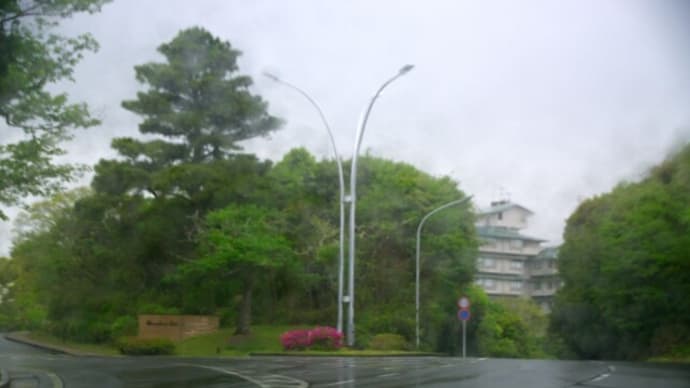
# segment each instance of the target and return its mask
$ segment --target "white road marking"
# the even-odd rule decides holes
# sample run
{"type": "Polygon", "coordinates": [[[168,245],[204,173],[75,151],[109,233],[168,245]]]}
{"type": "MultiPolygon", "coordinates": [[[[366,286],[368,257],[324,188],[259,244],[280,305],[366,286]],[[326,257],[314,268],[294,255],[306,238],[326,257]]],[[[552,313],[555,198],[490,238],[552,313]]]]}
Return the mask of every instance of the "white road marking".
{"type": "Polygon", "coordinates": [[[323,385],[321,386],[333,386],[342,385],[354,382],[355,380],[353,379],[349,379],[351,380],[345,380],[336,382],[323,385]]]}
{"type": "Polygon", "coordinates": [[[42,374],[46,376],[51,382],[53,388],[62,388],[64,387],[61,379],[55,374],[49,371],[37,369],[29,368],[31,369],[23,368],[16,370],[21,373],[29,373],[33,375],[42,374]]]}
{"type": "Polygon", "coordinates": [[[63,384],[61,379],[55,374],[48,372],[46,372],[46,374],[51,381],[53,388],[63,388],[63,384]]]}
{"type": "Polygon", "coordinates": [[[586,381],[586,383],[597,382],[605,379],[609,377],[614,370],[615,372],[615,367],[611,365],[610,364],[607,368],[607,369],[609,373],[603,373],[600,375],[594,377],[589,380],[586,381]]]}
{"type": "Polygon", "coordinates": [[[605,373],[589,381],[590,382],[597,382],[602,380],[610,376],[610,374],[609,373],[605,373]]]}
{"type": "Polygon", "coordinates": [[[385,374],[377,376],[377,377],[382,378],[383,378],[399,375],[399,373],[389,373],[385,374]]]}
{"type": "Polygon", "coordinates": [[[270,375],[260,378],[263,384],[267,384],[271,387],[287,387],[306,388],[308,387],[308,383],[304,381],[293,378],[288,376],[280,375],[270,375]]]}
{"type": "Polygon", "coordinates": [[[212,370],[222,373],[238,377],[258,386],[262,388],[274,388],[278,387],[291,388],[307,388],[308,384],[307,382],[283,375],[273,375],[255,376],[251,377],[246,375],[246,374],[218,367],[209,366],[194,364],[178,364],[183,365],[190,366],[212,370]]]}
{"type": "Polygon", "coordinates": [[[265,385],[258,381],[248,376],[246,376],[236,372],[230,371],[217,367],[207,366],[203,365],[189,364],[181,364],[184,365],[191,366],[201,368],[212,370],[225,374],[232,375],[248,381],[260,387],[265,388],[269,388],[269,386],[265,385]]]}

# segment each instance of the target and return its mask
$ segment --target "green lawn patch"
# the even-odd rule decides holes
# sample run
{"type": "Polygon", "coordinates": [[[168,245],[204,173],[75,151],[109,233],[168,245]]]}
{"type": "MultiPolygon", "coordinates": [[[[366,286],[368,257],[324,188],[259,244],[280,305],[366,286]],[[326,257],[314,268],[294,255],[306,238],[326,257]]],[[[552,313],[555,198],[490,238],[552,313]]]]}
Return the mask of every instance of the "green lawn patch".
{"type": "Polygon", "coordinates": [[[285,331],[308,327],[306,326],[288,326],[284,325],[278,326],[260,325],[252,326],[252,334],[245,336],[234,336],[234,328],[222,329],[214,333],[189,338],[181,341],[176,344],[177,354],[184,356],[213,356],[217,355],[226,356],[236,356],[247,355],[253,352],[282,352],[283,350],[280,341],[280,335],[285,331]]]}
{"type": "Polygon", "coordinates": [[[690,363],[690,344],[679,344],[674,347],[674,349],[666,354],[648,359],[649,362],[660,362],[683,363],[690,363]]]}
{"type": "Polygon", "coordinates": [[[686,363],[690,364],[690,356],[686,356],[684,357],[654,357],[647,360],[649,362],[654,362],[673,363],[686,363]]]}

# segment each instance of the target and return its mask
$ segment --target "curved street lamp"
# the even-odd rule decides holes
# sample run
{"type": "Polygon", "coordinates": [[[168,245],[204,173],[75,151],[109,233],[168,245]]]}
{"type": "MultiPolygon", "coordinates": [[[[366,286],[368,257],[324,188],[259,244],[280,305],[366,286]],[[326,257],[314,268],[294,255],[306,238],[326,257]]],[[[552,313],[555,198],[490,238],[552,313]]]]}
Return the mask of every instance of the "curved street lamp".
{"type": "Polygon", "coordinates": [[[416,311],[416,347],[418,350],[420,343],[420,246],[421,246],[420,242],[421,232],[424,224],[429,217],[438,212],[452,206],[464,203],[470,200],[473,196],[469,196],[464,198],[447,203],[431,211],[423,217],[418,226],[416,236],[416,305],[415,303],[416,311]]]}
{"type": "Polygon", "coordinates": [[[386,87],[400,77],[404,75],[414,68],[409,64],[402,67],[397,74],[389,79],[381,85],[373,96],[362,114],[358,127],[355,140],[351,166],[350,181],[350,198],[351,204],[350,209],[349,242],[349,281],[348,288],[349,292],[347,340],[348,346],[353,346],[355,341],[354,318],[354,314],[355,292],[354,288],[355,256],[355,232],[356,222],[355,218],[356,200],[357,161],[364,131],[373,106],[376,101],[386,87]]]}
{"type": "Polygon", "coordinates": [[[338,170],[339,184],[340,222],[339,245],[339,262],[338,285],[338,305],[337,330],[342,332],[343,318],[343,301],[344,255],[344,231],[345,227],[344,223],[345,215],[344,207],[345,199],[345,192],[343,171],[341,159],[338,153],[333,135],[325,115],[319,105],[310,95],[300,88],[279,78],[273,74],[265,72],[264,75],[275,82],[282,84],[296,91],[306,98],[317,111],[325,128],[328,133],[336,160],[338,170]]]}

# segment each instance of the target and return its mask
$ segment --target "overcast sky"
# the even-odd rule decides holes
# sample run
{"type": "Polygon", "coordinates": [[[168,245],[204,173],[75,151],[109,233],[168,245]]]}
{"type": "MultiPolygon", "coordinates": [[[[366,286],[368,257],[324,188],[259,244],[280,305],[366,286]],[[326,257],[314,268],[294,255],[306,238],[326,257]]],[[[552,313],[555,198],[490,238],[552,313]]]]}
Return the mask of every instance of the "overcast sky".
{"type": "MultiPolygon", "coordinates": [[[[286,126],[270,138],[251,141],[246,150],[277,161],[292,147],[304,146],[319,157],[331,157],[330,142],[314,110],[300,95],[261,76],[267,70],[308,91],[320,103],[331,122],[340,154],[350,158],[359,114],[376,88],[406,64],[414,64],[416,69],[390,86],[376,105],[363,139],[363,149],[377,156],[408,162],[433,175],[451,175],[482,207],[499,197],[500,189],[510,193],[510,199],[536,212],[526,233],[545,238],[552,244],[561,242],[564,222],[580,200],[610,190],[618,181],[639,179],[649,167],[661,161],[672,150],[690,139],[690,2],[657,0],[489,1],[363,1],[117,0],[95,15],[81,15],[65,21],[60,29],[68,36],[90,31],[102,46],[99,52],[86,57],[76,69],[75,84],[59,85],[76,101],[86,101],[103,121],[102,126],[78,133],[69,147],[69,160],[93,165],[100,159],[115,156],[109,146],[112,137],[137,136],[138,117],[121,108],[120,101],[133,98],[140,87],[134,78],[133,65],[162,60],[155,48],[173,38],[180,29],[200,25],[243,52],[239,70],[255,78],[255,90],[270,102],[270,112],[286,120],[286,126]]],[[[0,224],[0,255],[9,249],[11,223],[0,224]]]]}

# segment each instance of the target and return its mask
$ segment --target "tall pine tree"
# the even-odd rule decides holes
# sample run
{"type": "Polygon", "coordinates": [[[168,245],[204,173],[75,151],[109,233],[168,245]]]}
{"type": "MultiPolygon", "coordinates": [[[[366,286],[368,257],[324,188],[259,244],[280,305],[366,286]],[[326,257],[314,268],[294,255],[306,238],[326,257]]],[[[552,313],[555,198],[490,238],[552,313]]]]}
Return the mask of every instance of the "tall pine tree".
{"type": "Polygon", "coordinates": [[[239,51],[232,48],[229,42],[221,41],[202,28],[194,27],[180,32],[171,42],[162,45],[157,49],[166,59],[166,63],[149,63],[135,67],[137,80],[148,86],[147,90],[137,93],[137,99],[123,102],[123,107],[143,117],[139,129],[142,134],[160,136],[159,139],[145,141],[128,138],[114,138],[112,145],[125,159],[124,161],[101,161],[96,168],[97,175],[93,183],[96,190],[116,194],[146,191],[156,197],[174,195],[181,195],[189,199],[209,189],[209,180],[223,179],[217,173],[227,167],[225,162],[242,158],[236,154],[242,149],[240,142],[259,136],[264,136],[280,127],[281,121],[267,112],[267,103],[259,96],[251,93],[252,80],[248,76],[237,74],[239,51]],[[203,168],[204,164],[215,167],[211,169],[203,168]]]}

